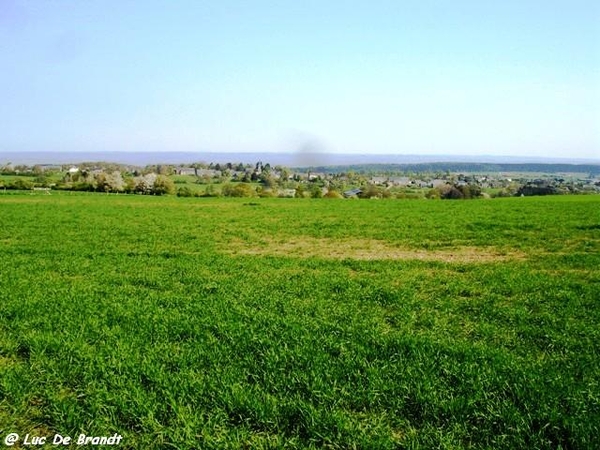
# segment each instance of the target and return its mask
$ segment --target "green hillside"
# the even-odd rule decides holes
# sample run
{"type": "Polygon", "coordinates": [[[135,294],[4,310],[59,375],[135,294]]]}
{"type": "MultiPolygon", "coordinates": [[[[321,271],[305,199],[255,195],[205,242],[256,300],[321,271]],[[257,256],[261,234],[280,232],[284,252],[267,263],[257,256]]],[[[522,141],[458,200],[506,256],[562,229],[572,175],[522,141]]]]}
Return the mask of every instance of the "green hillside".
{"type": "Polygon", "coordinates": [[[515,449],[600,449],[600,196],[567,196],[499,199],[469,202],[194,198],[60,193],[51,195],[16,194],[0,196],[0,439],[10,432],[40,436],[123,435],[120,448],[210,448],[515,449]]]}

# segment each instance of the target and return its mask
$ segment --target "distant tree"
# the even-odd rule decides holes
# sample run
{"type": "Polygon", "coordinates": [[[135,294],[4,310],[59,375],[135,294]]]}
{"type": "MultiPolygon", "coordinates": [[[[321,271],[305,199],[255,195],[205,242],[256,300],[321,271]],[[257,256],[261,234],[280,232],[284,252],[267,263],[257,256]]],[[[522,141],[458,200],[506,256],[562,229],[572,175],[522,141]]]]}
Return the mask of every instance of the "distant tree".
{"type": "Polygon", "coordinates": [[[175,167],[173,165],[169,164],[167,165],[163,165],[159,174],[164,175],[172,175],[176,173],[175,167]]]}
{"type": "Polygon", "coordinates": [[[121,171],[116,170],[106,176],[106,182],[111,192],[121,192],[125,190],[125,183],[122,176],[121,171]]]}
{"type": "Polygon", "coordinates": [[[27,180],[20,178],[18,178],[11,183],[6,186],[8,189],[23,190],[29,190],[33,188],[33,183],[27,180]]]}
{"type": "Polygon", "coordinates": [[[224,182],[229,179],[231,178],[231,170],[229,169],[224,169],[221,174],[220,181],[220,182],[224,182]]]}
{"type": "Polygon", "coordinates": [[[107,177],[105,173],[101,172],[93,176],[93,186],[94,184],[96,190],[100,192],[108,192],[112,189],[110,189],[110,185],[107,181],[107,177]]]}
{"type": "Polygon", "coordinates": [[[279,171],[280,173],[280,178],[281,182],[285,183],[285,182],[289,181],[290,175],[291,175],[290,170],[284,167],[279,171]]]}
{"type": "Polygon", "coordinates": [[[158,175],[155,180],[152,187],[152,193],[158,195],[171,194],[175,194],[175,186],[172,180],[168,177],[164,175],[158,175]]]}
{"type": "Polygon", "coordinates": [[[470,186],[466,185],[464,185],[456,186],[455,184],[455,188],[459,190],[462,194],[462,198],[466,199],[470,199],[472,198],[470,186]]]}
{"type": "Polygon", "coordinates": [[[259,175],[259,179],[261,183],[263,183],[266,188],[272,188],[277,184],[275,179],[272,174],[268,171],[264,171],[259,175]]]}
{"type": "Polygon", "coordinates": [[[322,198],[323,196],[322,188],[317,185],[312,185],[310,191],[310,197],[313,198],[322,198]]]}
{"type": "Polygon", "coordinates": [[[0,170],[0,174],[1,173],[5,175],[13,174],[14,172],[14,168],[11,162],[9,162],[3,166],[2,167],[0,170]]]}
{"type": "Polygon", "coordinates": [[[478,198],[482,196],[482,192],[480,187],[475,184],[470,184],[464,185],[465,184],[457,186],[457,185],[453,186],[462,193],[464,199],[478,198]]]}
{"type": "Polygon", "coordinates": [[[154,182],[155,182],[158,176],[154,173],[149,173],[145,175],[139,176],[134,178],[134,192],[144,194],[151,194],[153,190],[154,186],[154,182]]]}
{"type": "Polygon", "coordinates": [[[224,185],[222,189],[222,195],[229,197],[255,197],[257,194],[250,184],[244,183],[243,182],[234,185],[229,183],[224,185]]]}
{"type": "Polygon", "coordinates": [[[124,191],[127,193],[132,193],[136,192],[136,178],[134,177],[127,177],[124,181],[124,191]]]}
{"type": "Polygon", "coordinates": [[[516,195],[521,196],[535,196],[554,195],[559,193],[558,189],[554,186],[546,184],[540,184],[536,185],[531,183],[520,187],[516,193],[516,195]]]}
{"type": "Polygon", "coordinates": [[[298,184],[298,186],[296,188],[295,197],[298,198],[303,198],[305,197],[306,189],[303,184],[298,184]]]}
{"type": "Polygon", "coordinates": [[[210,184],[212,179],[210,175],[206,174],[203,174],[202,176],[198,178],[196,182],[199,184],[210,184]]]}
{"type": "Polygon", "coordinates": [[[42,174],[38,175],[34,180],[35,185],[43,187],[48,187],[50,183],[50,178],[43,174],[43,171],[42,174]]]}
{"type": "Polygon", "coordinates": [[[441,199],[463,199],[464,197],[463,193],[453,185],[448,184],[435,188],[439,190],[441,199]]]}

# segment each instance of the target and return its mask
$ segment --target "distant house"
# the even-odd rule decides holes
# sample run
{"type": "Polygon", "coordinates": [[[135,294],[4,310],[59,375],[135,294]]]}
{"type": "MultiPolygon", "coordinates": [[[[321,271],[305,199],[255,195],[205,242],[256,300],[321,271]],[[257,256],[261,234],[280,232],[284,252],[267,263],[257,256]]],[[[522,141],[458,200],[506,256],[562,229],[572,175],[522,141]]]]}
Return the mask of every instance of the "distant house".
{"type": "Polygon", "coordinates": [[[388,179],[387,177],[379,176],[375,176],[371,178],[371,183],[375,185],[382,185],[386,183],[387,183],[388,179]]]}
{"type": "Polygon", "coordinates": [[[196,175],[196,169],[192,167],[179,167],[181,168],[177,168],[176,170],[179,175],[196,175]]]}
{"type": "Polygon", "coordinates": [[[397,186],[408,186],[411,182],[410,178],[408,177],[390,177],[389,180],[390,183],[397,186]]]}
{"type": "Polygon", "coordinates": [[[326,178],[326,174],[325,173],[315,172],[309,172],[307,175],[308,180],[315,180],[321,178],[321,179],[326,178]]]}
{"type": "Polygon", "coordinates": [[[73,174],[79,172],[79,168],[74,166],[72,167],[67,171],[71,174],[73,174]]]}
{"type": "Polygon", "coordinates": [[[212,178],[219,177],[223,174],[220,170],[208,169],[198,169],[197,172],[197,176],[202,177],[208,177],[212,178]]]}
{"type": "Polygon", "coordinates": [[[346,198],[350,198],[355,197],[359,195],[363,192],[363,190],[359,188],[354,188],[356,189],[353,189],[343,192],[343,196],[346,198]]]}
{"type": "Polygon", "coordinates": [[[296,190],[294,189],[283,189],[279,191],[279,196],[281,197],[285,197],[294,198],[296,194],[296,190]]]}
{"type": "Polygon", "coordinates": [[[41,165],[40,166],[42,171],[52,171],[50,170],[62,171],[62,167],[61,165],[51,164],[43,164],[41,165]]]}

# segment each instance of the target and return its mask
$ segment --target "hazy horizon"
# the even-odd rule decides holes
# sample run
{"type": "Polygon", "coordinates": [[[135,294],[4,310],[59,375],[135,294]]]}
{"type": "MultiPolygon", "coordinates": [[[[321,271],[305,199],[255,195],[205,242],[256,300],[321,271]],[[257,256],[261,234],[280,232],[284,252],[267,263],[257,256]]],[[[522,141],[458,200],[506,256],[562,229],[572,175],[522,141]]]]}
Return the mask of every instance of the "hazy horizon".
{"type": "Polygon", "coordinates": [[[478,157],[599,159],[600,153],[600,4],[584,0],[480,2],[471,0],[449,2],[376,0],[367,2],[307,1],[298,3],[230,0],[219,2],[173,1],[105,1],[101,2],[4,0],[0,4],[0,81],[5,88],[0,109],[0,156],[9,152],[100,152],[110,148],[123,152],[184,152],[301,154],[478,157]]]}
{"type": "Polygon", "coordinates": [[[0,152],[0,166],[10,163],[14,165],[23,164],[27,165],[42,164],[74,164],[86,162],[109,162],[139,166],[159,163],[181,165],[199,162],[210,163],[236,163],[253,164],[259,161],[273,165],[281,165],[291,167],[332,166],[359,164],[406,164],[429,163],[523,163],[600,165],[600,158],[564,158],[524,157],[489,155],[458,155],[362,154],[292,153],[270,152],[228,152],[224,153],[206,152],[121,152],[117,151],[97,152],[57,152],[29,151],[27,152],[0,152]]]}

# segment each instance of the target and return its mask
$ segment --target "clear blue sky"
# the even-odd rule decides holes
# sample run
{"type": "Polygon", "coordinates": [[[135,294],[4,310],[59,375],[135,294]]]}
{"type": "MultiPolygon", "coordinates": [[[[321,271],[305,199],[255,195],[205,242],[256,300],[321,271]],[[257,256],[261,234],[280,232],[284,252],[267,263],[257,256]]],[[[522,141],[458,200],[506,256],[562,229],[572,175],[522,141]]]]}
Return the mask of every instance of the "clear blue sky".
{"type": "Polygon", "coordinates": [[[274,151],[289,152],[309,141],[319,150],[341,153],[501,155],[600,158],[600,4],[597,0],[411,1],[367,1],[139,0],[0,0],[0,151],[274,151]]]}

